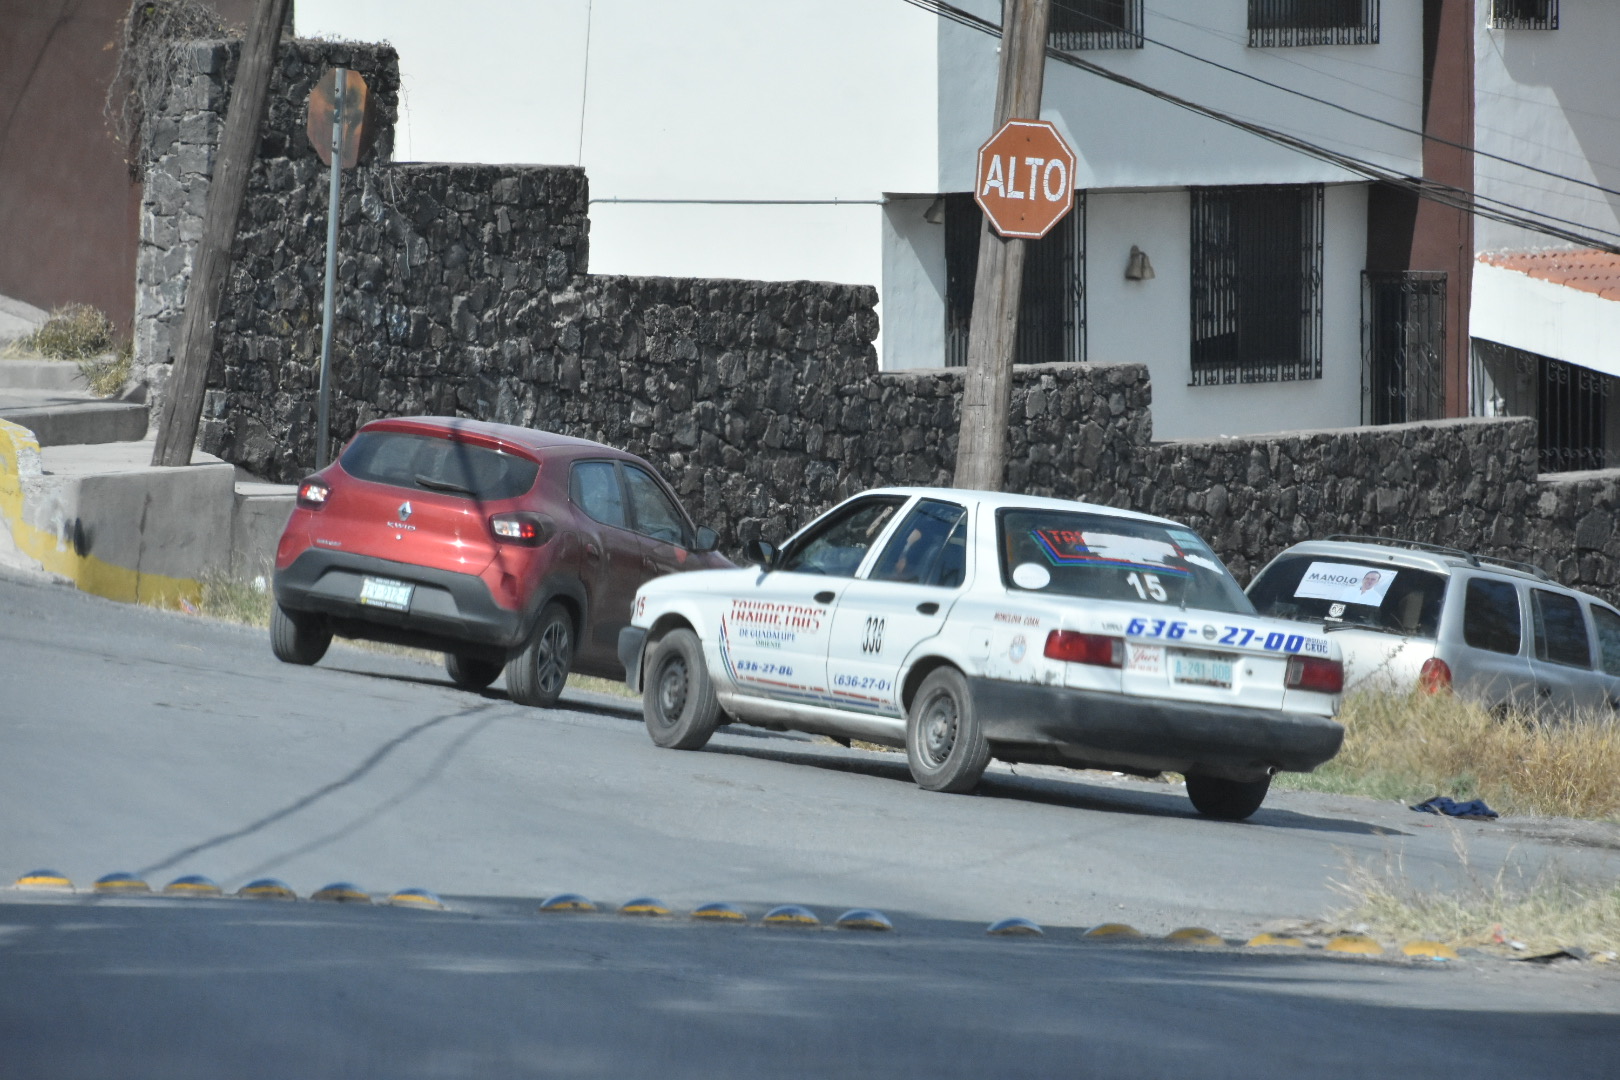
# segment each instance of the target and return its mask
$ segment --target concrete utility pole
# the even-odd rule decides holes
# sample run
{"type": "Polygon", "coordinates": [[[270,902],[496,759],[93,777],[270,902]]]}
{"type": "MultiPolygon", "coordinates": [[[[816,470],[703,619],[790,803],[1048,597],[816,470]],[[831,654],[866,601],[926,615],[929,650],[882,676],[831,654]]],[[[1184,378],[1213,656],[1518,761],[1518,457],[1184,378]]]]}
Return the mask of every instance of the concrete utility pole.
{"type": "MultiPolygon", "coordinates": [[[[967,372],[962,403],[958,453],[954,481],[955,487],[999,491],[1004,486],[1013,358],[1027,240],[1000,238],[986,218],[982,225],[969,337],[967,372]]],[[[993,131],[1012,118],[1039,119],[1050,0],[1006,0],[993,131]]]]}
{"type": "Polygon", "coordinates": [[[277,51],[291,0],[258,0],[246,35],[208,193],[202,235],[196,249],[173,373],[162,405],[152,465],[179,466],[189,465],[200,419],[208,368],[215,340],[215,326],[232,263],[231,252],[256,151],[277,51]]]}

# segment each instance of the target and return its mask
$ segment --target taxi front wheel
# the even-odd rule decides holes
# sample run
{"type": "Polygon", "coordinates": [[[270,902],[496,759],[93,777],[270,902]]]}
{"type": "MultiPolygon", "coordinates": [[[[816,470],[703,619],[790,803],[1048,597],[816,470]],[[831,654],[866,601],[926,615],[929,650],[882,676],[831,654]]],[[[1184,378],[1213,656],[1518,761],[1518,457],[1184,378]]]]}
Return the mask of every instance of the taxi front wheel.
{"type": "Polygon", "coordinates": [[[908,715],[906,745],[908,763],[915,782],[926,790],[954,793],[970,793],[978,784],[990,760],[990,750],[977,721],[966,678],[958,671],[948,667],[939,669],[927,676],[912,702],[908,715]]]}
{"type": "Polygon", "coordinates": [[[685,750],[700,750],[710,739],[720,720],[720,708],[705,662],[701,643],[693,631],[681,628],[668,632],[654,647],[647,667],[643,693],[644,718],[651,739],[660,747],[685,750]]]}

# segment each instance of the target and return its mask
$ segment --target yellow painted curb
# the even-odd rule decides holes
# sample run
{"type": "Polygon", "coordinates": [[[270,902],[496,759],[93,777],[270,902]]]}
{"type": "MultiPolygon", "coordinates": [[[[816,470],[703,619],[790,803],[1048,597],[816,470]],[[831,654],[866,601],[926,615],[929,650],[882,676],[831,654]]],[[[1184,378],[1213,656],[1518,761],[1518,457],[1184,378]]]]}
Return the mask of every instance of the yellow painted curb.
{"type": "Polygon", "coordinates": [[[46,869],[38,869],[24,874],[16,880],[15,887],[20,890],[74,892],[74,887],[70,879],[57,871],[46,869]]]}
{"type": "Polygon", "coordinates": [[[580,894],[569,893],[555,895],[544,900],[537,908],[537,912],[549,913],[562,912],[589,913],[598,911],[597,905],[580,894]]]}
{"type": "Polygon", "coordinates": [[[163,890],[164,894],[180,896],[210,897],[223,895],[219,885],[204,875],[187,875],[170,882],[163,890]]]}
{"type": "Polygon", "coordinates": [[[1431,941],[1419,940],[1410,942],[1402,946],[1401,952],[1406,956],[1428,958],[1434,960],[1460,960],[1459,954],[1451,947],[1442,943],[1431,941]]]}
{"type": "Polygon", "coordinates": [[[1341,934],[1331,939],[1324,948],[1330,952],[1357,955],[1383,955],[1385,950],[1377,941],[1365,935],[1357,934],[1341,934]]]}
{"type": "Polygon", "coordinates": [[[650,897],[640,897],[629,901],[619,908],[619,913],[623,915],[642,917],[663,917],[671,914],[671,909],[661,900],[650,897]]]}
{"type": "Polygon", "coordinates": [[[691,918],[701,920],[727,922],[747,922],[747,917],[743,912],[732,904],[721,902],[715,902],[700,906],[692,912],[691,918]]]}
{"type": "Polygon", "coordinates": [[[311,900],[327,902],[371,904],[372,900],[369,894],[352,884],[344,882],[338,882],[325,886],[311,895],[311,900]]]}
{"type": "Polygon", "coordinates": [[[108,563],[92,555],[78,555],[67,538],[30,524],[25,517],[24,473],[34,474],[39,470],[40,449],[32,430],[0,418],[0,523],[8,529],[19,552],[39,563],[45,571],[71,579],[80,590],[118,601],[177,608],[184,602],[195,603],[201,599],[202,587],[199,581],[142,572],[108,563]]]}
{"type": "Polygon", "coordinates": [[[1270,947],[1305,948],[1304,942],[1299,938],[1290,936],[1267,933],[1262,933],[1246,941],[1246,947],[1270,947]]]}
{"type": "Polygon", "coordinates": [[[800,905],[782,905],[769,910],[762,919],[762,924],[773,925],[820,927],[820,919],[809,909],[800,905]]]}
{"type": "Polygon", "coordinates": [[[151,888],[144,880],[132,874],[124,872],[114,872],[97,879],[94,888],[97,893],[120,894],[149,893],[151,888]]]}
{"type": "Polygon", "coordinates": [[[1121,923],[1105,923],[1087,930],[1082,936],[1086,938],[1124,938],[1129,939],[1142,937],[1141,933],[1131,926],[1121,923]]]}
{"type": "Polygon", "coordinates": [[[1226,942],[1223,938],[1209,930],[1201,927],[1185,927],[1173,931],[1164,937],[1166,941],[1203,946],[1225,946],[1226,942]]]}

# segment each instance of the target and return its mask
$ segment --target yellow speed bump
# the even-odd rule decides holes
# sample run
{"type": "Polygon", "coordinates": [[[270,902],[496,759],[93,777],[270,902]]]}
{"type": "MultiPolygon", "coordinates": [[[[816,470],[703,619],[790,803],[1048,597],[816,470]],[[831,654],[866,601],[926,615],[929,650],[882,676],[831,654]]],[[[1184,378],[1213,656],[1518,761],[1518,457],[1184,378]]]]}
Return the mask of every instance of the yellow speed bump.
{"type": "Polygon", "coordinates": [[[95,882],[94,888],[97,893],[108,894],[142,894],[150,892],[150,887],[144,880],[130,873],[124,872],[114,872],[103,876],[95,882]]]}
{"type": "Polygon", "coordinates": [[[222,895],[221,887],[211,879],[203,875],[185,875],[170,882],[163,890],[164,895],[194,897],[216,897],[222,895]]]}
{"type": "Polygon", "coordinates": [[[746,923],[747,917],[738,907],[726,902],[714,902],[695,908],[691,915],[692,919],[721,922],[746,923]]]}
{"type": "Polygon", "coordinates": [[[1226,940],[1208,929],[1200,927],[1185,927],[1173,931],[1165,937],[1166,941],[1189,945],[1204,946],[1226,946],[1226,940]]]}
{"type": "Polygon", "coordinates": [[[811,910],[804,906],[788,904],[775,907],[766,913],[762,920],[764,925],[783,926],[820,927],[820,920],[811,910]]]}
{"type": "Polygon", "coordinates": [[[387,901],[389,905],[433,910],[445,910],[445,905],[437,895],[425,888],[408,888],[397,891],[390,895],[387,901]]]}
{"type": "Polygon", "coordinates": [[[987,929],[986,934],[1000,936],[1022,936],[1037,937],[1044,936],[1044,931],[1039,925],[1029,919],[1015,916],[1002,919],[991,924],[987,929]]]}
{"type": "Polygon", "coordinates": [[[1120,923],[1106,923],[1094,927],[1086,931],[1082,936],[1086,938],[1115,938],[1132,939],[1141,938],[1142,934],[1131,925],[1120,923]]]}
{"type": "Polygon", "coordinates": [[[336,882],[323,887],[311,895],[311,900],[324,902],[370,904],[373,900],[369,894],[352,883],[336,882]]]}
{"type": "Polygon", "coordinates": [[[15,882],[15,887],[20,890],[43,891],[72,892],[74,888],[71,880],[59,872],[48,869],[37,869],[21,875],[15,882]]]}
{"type": "Polygon", "coordinates": [[[1377,941],[1363,934],[1340,934],[1331,939],[1325,946],[1326,951],[1354,955],[1383,955],[1384,949],[1377,941]]]}
{"type": "Polygon", "coordinates": [[[1437,961],[1452,961],[1460,959],[1459,954],[1451,947],[1439,942],[1423,940],[1409,942],[1403,945],[1401,951],[1403,955],[1410,957],[1425,958],[1437,961]]]}
{"type": "Polygon", "coordinates": [[[547,898],[538,907],[536,911],[546,913],[567,912],[586,913],[595,912],[599,909],[594,903],[582,895],[574,893],[562,893],[547,898]]]}
{"type": "Polygon", "coordinates": [[[882,913],[873,909],[852,909],[841,915],[836,921],[837,928],[845,930],[893,931],[892,922],[882,913]]]}
{"type": "Polygon", "coordinates": [[[619,913],[626,916],[645,917],[663,917],[671,914],[671,910],[663,901],[652,897],[638,897],[627,902],[619,908],[619,913]]]}
{"type": "Polygon", "coordinates": [[[297,893],[283,881],[273,878],[260,878],[252,881],[241,887],[235,895],[240,898],[262,900],[292,901],[297,899],[297,893]]]}
{"type": "Polygon", "coordinates": [[[1262,933],[1246,941],[1246,947],[1281,947],[1302,949],[1306,946],[1302,939],[1296,937],[1266,933],[1262,933]]]}

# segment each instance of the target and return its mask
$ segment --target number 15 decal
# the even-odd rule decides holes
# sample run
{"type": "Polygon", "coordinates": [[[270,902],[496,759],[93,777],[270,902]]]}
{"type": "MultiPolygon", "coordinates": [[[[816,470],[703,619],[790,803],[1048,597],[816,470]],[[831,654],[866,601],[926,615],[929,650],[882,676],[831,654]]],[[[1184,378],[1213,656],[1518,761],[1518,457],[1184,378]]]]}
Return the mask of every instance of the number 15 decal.
{"type": "Polygon", "coordinates": [[[1150,599],[1161,602],[1167,601],[1167,593],[1156,574],[1133,572],[1127,575],[1127,582],[1133,586],[1141,599],[1150,599]]]}

